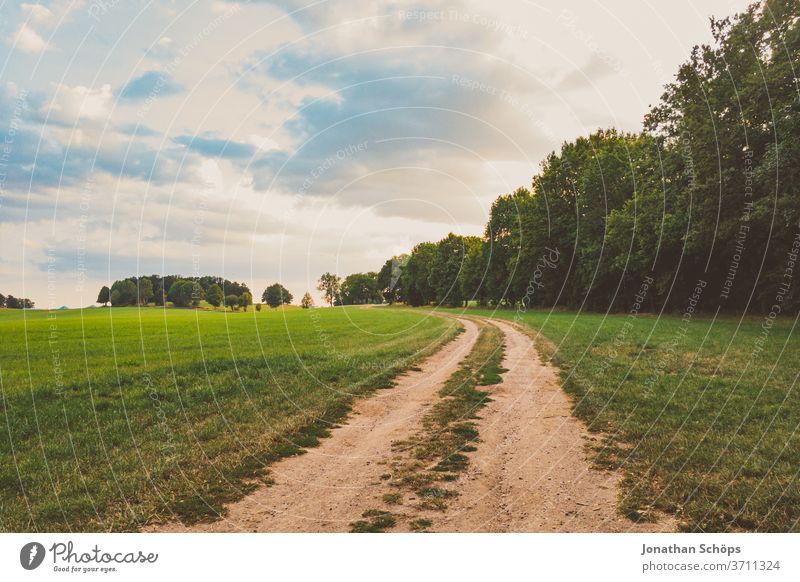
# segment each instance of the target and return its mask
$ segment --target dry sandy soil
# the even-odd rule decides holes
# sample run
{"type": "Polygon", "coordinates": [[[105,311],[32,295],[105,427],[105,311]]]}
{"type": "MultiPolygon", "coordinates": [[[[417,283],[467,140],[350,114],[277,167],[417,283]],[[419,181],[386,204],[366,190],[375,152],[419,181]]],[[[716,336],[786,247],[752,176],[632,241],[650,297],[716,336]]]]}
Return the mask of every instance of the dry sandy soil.
{"type": "MultiPolygon", "coordinates": [[[[669,519],[657,524],[635,524],[616,513],[619,474],[593,469],[585,450],[588,434],[583,425],[570,414],[570,401],[558,384],[556,369],[541,362],[530,337],[507,323],[493,321],[505,334],[506,349],[502,384],[486,388],[492,397],[477,421],[480,439],[465,475],[449,487],[459,493],[444,512],[419,511],[402,505],[414,517],[430,517],[433,531],[460,532],[567,532],[674,531],[676,525],[669,519]]],[[[439,397],[437,393],[473,347],[480,330],[474,321],[461,319],[466,331],[422,363],[419,370],[402,375],[393,388],[357,402],[346,422],[304,455],[281,460],[271,467],[272,485],[265,485],[227,508],[227,515],[215,522],[189,526],[175,524],[159,527],[158,531],[184,531],[325,532],[346,531],[367,509],[382,508],[381,495],[391,491],[381,477],[387,473],[395,454],[391,445],[418,432],[420,421],[439,397]]]]}

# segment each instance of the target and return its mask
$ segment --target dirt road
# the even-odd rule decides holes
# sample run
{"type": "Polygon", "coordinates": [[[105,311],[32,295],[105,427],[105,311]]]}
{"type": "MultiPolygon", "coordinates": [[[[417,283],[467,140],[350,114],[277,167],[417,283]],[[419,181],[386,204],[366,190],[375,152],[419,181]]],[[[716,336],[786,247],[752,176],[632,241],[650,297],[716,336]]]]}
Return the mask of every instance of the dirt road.
{"type": "MultiPolygon", "coordinates": [[[[468,470],[450,487],[459,493],[444,512],[417,512],[416,517],[431,517],[433,531],[459,532],[628,531],[674,531],[675,523],[635,524],[616,513],[619,475],[593,469],[585,450],[587,431],[570,413],[570,401],[559,385],[555,368],[541,363],[531,338],[507,323],[492,321],[504,332],[506,345],[503,367],[507,369],[500,385],[488,387],[492,400],[481,412],[477,422],[480,438],[476,451],[471,453],[468,470]]],[[[348,420],[317,447],[303,455],[278,461],[270,470],[274,484],[261,486],[255,492],[228,507],[228,514],[217,522],[188,527],[173,523],[158,531],[197,531],[314,532],[348,531],[365,510],[381,507],[382,494],[389,492],[385,480],[393,454],[391,444],[415,434],[422,418],[439,397],[437,393],[475,343],[479,330],[473,321],[461,319],[466,331],[420,365],[420,369],[400,376],[395,387],[358,402],[348,420]]]]}
{"type": "Polygon", "coordinates": [[[492,321],[505,333],[506,349],[503,365],[507,370],[500,385],[488,388],[492,401],[481,411],[478,426],[481,441],[474,453],[470,454],[470,466],[454,488],[460,494],[434,523],[434,531],[463,532],[579,532],[674,531],[675,526],[669,519],[657,524],[636,524],[616,512],[619,474],[593,469],[585,450],[588,434],[584,426],[572,416],[569,398],[559,385],[556,369],[540,361],[531,338],[507,323],[492,321]]]}

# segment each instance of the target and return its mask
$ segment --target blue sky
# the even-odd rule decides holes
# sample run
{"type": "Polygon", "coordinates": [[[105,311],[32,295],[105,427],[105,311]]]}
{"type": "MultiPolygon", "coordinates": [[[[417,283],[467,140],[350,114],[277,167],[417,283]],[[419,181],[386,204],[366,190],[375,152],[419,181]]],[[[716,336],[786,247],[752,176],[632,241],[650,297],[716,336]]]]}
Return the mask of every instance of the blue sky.
{"type": "Polygon", "coordinates": [[[746,6],[746,1],[662,2],[513,1],[469,2],[283,1],[279,2],[56,0],[36,3],[2,2],[0,11],[0,129],[0,293],[31,296],[41,308],[92,304],[100,286],[123,276],[154,273],[217,274],[248,282],[258,295],[267,284],[280,280],[298,297],[312,289],[320,272],[378,270],[386,258],[449,233],[480,234],[493,198],[528,184],[540,161],[563,141],[608,125],[634,131],[693,44],[709,40],[708,16],[726,16],[746,6]]]}

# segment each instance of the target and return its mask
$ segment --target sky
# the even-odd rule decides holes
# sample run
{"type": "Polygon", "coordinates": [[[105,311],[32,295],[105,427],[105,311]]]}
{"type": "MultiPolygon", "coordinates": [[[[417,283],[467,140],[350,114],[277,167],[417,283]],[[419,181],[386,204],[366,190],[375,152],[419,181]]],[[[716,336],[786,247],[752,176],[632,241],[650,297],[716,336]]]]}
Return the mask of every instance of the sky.
{"type": "Polygon", "coordinates": [[[608,126],[634,132],[695,44],[710,42],[709,16],[729,16],[747,6],[747,0],[603,0],[388,1],[348,0],[219,1],[59,0],[24,3],[0,0],[0,267],[0,293],[32,298],[41,309],[92,305],[100,287],[127,276],[150,274],[217,275],[248,283],[257,299],[267,285],[280,280],[298,298],[315,288],[320,273],[378,271],[387,258],[451,233],[481,235],[493,199],[530,183],[541,161],[563,142],[608,126]]]}

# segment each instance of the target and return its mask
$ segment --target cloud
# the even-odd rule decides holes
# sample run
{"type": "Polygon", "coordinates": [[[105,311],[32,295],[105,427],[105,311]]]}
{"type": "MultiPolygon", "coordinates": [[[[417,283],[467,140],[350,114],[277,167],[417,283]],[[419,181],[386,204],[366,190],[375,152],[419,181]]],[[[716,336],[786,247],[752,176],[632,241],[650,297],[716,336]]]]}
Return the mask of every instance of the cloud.
{"type": "Polygon", "coordinates": [[[51,85],[52,93],[50,100],[45,102],[40,111],[41,117],[49,122],[64,125],[71,126],[81,122],[96,122],[108,120],[113,96],[110,85],[106,84],[96,89],[83,86],[72,86],[55,83],[51,85]]]}
{"type": "Polygon", "coordinates": [[[40,24],[51,22],[54,18],[53,12],[45,6],[38,4],[22,3],[20,7],[23,13],[27,13],[30,21],[40,24]]]}
{"type": "Polygon", "coordinates": [[[147,126],[140,123],[126,123],[128,124],[123,124],[117,127],[117,131],[126,135],[142,137],[152,137],[161,135],[161,133],[147,126]]]}
{"type": "Polygon", "coordinates": [[[237,142],[229,140],[194,136],[183,135],[173,138],[173,142],[186,147],[186,149],[196,152],[206,157],[228,158],[231,159],[252,158],[256,152],[258,148],[251,144],[237,142]]]}
{"type": "Polygon", "coordinates": [[[148,71],[124,85],[117,93],[121,100],[130,101],[139,101],[158,96],[168,96],[179,94],[183,88],[168,75],[157,71],[148,71]]]}
{"type": "Polygon", "coordinates": [[[618,72],[608,59],[596,53],[592,53],[586,63],[579,68],[575,69],[563,76],[556,86],[560,91],[571,91],[589,88],[593,88],[595,84],[601,80],[611,76],[618,72]]]}
{"type": "MultiPolygon", "coordinates": [[[[415,200],[426,190],[435,192],[438,199],[455,190],[448,172],[459,179],[478,178],[475,169],[492,160],[529,162],[529,152],[544,151],[549,144],[534,125],[524,105],[547,102],[547,87],[502,59],[446,47],[395,47],[375,52],[337,56],[286,49],[281,58],[268,61],[263,69],[268,76],[330,87],[333,95],[309,100],[284,124],[289,133],[300,138],[294,148],[268,154],[251,164],[256,188],[312,196],[329,196],[347,186],[347,193],[337,197],[337,203],[349,206],[364,206],[391,199],[415,200]],[[383,187],[372,181],[353,182],[359,177],[382,171],[383,187]],[[356,154],[341,156],[341,152],[366,143],[356,154]],[[396,167],[413,168],[404,174],[396,167]]],[[[405,202],[381,206],[378,212],[425,219],[423,205],[405,202]]],[[[454,204],[454,213],[467,221],[482,219],[482,210],[459,204],[458,196],[446,201],[454,204]]],[[[431,212],[430,220],[442,220],[441,213],[431,212]]]]}
{"type": "Polygon", "coordinates": [[[48,46],[47,42],[32,28],[24,22],[17,30],[14,36],[14,46],[21,51],[32,54],[37,54],[46,50],[48,46]]]}
{"type": "Polygon", "coordinates": [[[167,148],[152,147],[143,137],[143,132],[132,136],[119,132],[105,132],[99,122],[107,119],[107,106],[112,94],[108,85],[98,90],[55,85],[56,93],[49,95],[19,91],[11,83],[0,87],[0,127],[13,128],[6,138],[3,174],[4,198],[2,219],[15,219],[6,212],[18,213],[8,206],[15,192],[42,195],[45,199],[51,195],[47,188],[81,186],[101,172],[118,178],[130,178],[157,184],[191,181],[196,178],[196,159],[185,159],[183,148],[171,146],[167,148]]]}

